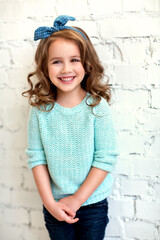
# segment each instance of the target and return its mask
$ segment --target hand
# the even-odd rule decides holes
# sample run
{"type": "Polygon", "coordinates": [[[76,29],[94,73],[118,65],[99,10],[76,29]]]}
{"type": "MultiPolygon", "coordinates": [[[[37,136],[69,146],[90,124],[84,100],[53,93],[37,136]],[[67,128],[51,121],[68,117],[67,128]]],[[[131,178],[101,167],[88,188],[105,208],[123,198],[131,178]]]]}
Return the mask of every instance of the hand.
{"type": "Polygon", "coordinates": [[[59,200],[59,202],[65,204],[66,205],[75,212],[80,208],[82,204],[79,199],[74,196],[76,195],[73,195],[66,197],[59,200]]]}
{"type": "Polygon", "coordinates": [[[75,212],[66,205],[60,202],[53,202],[55,203],[51,206],[53,207],[47,210],[58,220],[61,221],[66,221],[68,223],[72,224],[78,221],[80,219],[76,218],[74,220],[75,214],[75,212]]]}

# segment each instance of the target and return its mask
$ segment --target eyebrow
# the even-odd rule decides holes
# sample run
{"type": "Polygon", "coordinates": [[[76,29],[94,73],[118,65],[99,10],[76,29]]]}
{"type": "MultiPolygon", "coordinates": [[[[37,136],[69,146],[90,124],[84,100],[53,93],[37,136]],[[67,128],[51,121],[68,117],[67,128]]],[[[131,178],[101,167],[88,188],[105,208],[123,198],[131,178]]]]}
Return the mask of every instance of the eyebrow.
{"type": "MultiPolygon", "coordinates": [[[[48,60],[51,61],[59,59],[62,59],[64,57],[54,57],[48,60]]],[[[76,56],[71,56],[69,57],[70,59],[75,58],[81,58],[81,56],[79,55],[74,55],[76,56]]]]}

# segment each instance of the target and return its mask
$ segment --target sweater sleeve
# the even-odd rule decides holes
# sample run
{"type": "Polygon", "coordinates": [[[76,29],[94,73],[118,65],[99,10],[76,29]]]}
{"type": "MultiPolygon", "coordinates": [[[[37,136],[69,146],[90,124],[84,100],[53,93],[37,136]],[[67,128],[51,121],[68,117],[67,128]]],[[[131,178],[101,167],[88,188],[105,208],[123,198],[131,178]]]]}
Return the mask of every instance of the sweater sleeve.
{"type": "Polygon", "coordinates": [[[95,148],[93,161],[92,166],[95,167],[102,169],[108,172],[112,172],[116,163],[117,156],[119,155],[118,152],[116,138],[116,133],[114,128],[112,115],[110,107],[106,101],[106,100],[102,98],[101,102],[95,108],[95,114],[99,116],[95,116],[95,131],[94,136],[95,148]]]}
{"type": "Polygon", "coordinates": [[[45,164],[46,166],[46,158],[43,147],[40,133],[38,117],[37,114],[36,109],[35,107],[31,107],[28,122],[28,146],[26,150],[25,151],[28,157],[28,165],[30,169],[38,165],[45,164]]]}

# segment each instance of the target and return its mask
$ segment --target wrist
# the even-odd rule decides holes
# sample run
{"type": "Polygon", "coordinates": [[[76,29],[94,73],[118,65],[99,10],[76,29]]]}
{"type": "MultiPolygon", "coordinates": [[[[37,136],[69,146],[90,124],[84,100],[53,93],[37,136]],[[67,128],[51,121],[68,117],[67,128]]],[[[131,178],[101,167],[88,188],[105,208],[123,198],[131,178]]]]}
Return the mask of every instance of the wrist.
{"type": "Polygon", "coordinates": [[[80,203],[81,206],[87,199],[86,199],[81,195],[77,192],[76,191],[74,195],[73,195],[76,200],[80,203]]]}
{"type": "Polygon", "coordinates": [[[53,210],[54,207],[56,203],[57,202],[53,199],[51,199],[48,201],[43,202],[44,205],[47,210],[49,211],[53,210]]]}

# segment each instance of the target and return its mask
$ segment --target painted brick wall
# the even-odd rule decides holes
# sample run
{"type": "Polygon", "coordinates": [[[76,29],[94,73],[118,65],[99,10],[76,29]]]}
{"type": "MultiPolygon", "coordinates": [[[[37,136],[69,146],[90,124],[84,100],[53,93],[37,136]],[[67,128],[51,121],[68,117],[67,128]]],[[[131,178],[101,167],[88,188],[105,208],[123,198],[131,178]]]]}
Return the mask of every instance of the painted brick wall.
{"type": "Polygon", "coordinates": [[[26,147],[26,128],[29,106],[26,99],[21,96],[21,92],[27,88],[26,75],[34,69],[34,54],[37,43],[33,43],[33,33],[36,28],[43,25],[51,26],[54,18],[61,14],[74,15],[77,19],[76,25],[82,27],[89,35],[105,68],[106,75],[108,75],[113,89],[112,106],[114,113],[119,143],[120,155],[116,170],[117,177],[114,190],[109,200],[110,206],[109,211],[110,223],[106,231],[106,240],[158,240],[160,233],[160,113],[160,0],[80,0],[38,0],[0,0],[0,103],[0,181],[0,240],[48,240],[48,236],[43,223],[43,217],[41,211],[42,205],[33,180],[32,173],[28,168],[24,151],[26,147]]]}

